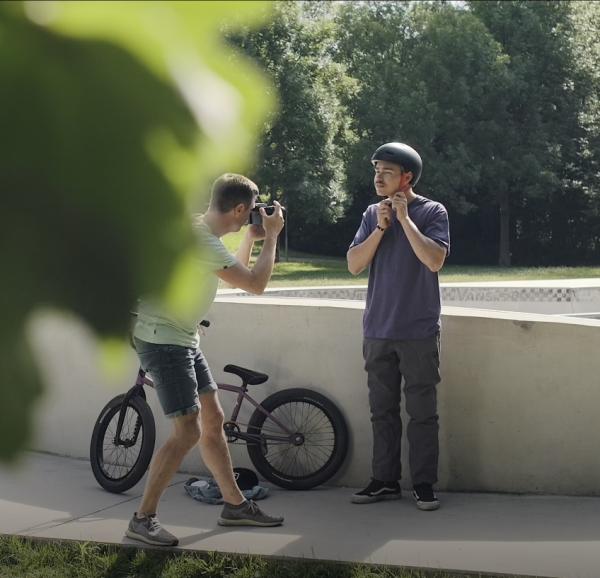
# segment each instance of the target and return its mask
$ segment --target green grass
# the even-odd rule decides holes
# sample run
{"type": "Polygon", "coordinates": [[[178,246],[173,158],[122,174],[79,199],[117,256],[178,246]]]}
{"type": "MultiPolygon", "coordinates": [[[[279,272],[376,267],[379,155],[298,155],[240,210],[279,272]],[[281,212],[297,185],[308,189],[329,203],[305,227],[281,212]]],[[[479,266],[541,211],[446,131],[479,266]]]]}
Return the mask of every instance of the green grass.
{"type": "MultiPolygon", "coordinates": [[[[363,285],[367,283],[367,271],[355,277],[348,272],[345,259],[322,257],[290,251],[287,262],[283,260],[276,264],[269,287],[284,286],[345,285],[363,285]]],[[[600,267],[510,267],[506,268],[487,266],[463,266],[447,264],[440,273],[440,282],[461,282],[562,279],[581,278],[600,278],[600,267]]],[[[235,253],[243,232],[224,236],[223,241],[229,250],[235,253]]]]}
{"type": "MultiPolygon", "coordinates": [[[[468,282],[491,281],[568,279],[575,278],[600,278],[600,267],[513,267],[509,268],[447,265],[440,272],[440,282],[468,282]]],[[[366,271],[354,278],[347,270],[345,260],[331,260],[295,261],[277,263],[269,286],[308,285],[363,285],[367,283],[368,276],[366,271]]]]}
{"type": "Polygon", "coordinates": [[[477,578],[478,574],[462,574],[432,571],[419,571],[396,568],[349,564],[294,560],[285,561],[254,556],[226,555],[212,552],[206,553],[110,546],[84,542],[38,541],[9,536],[0,536],[0,578],[194,578],[198,577],[215,578],[468,578],[477,578]]]}
{"type": "Polygon", "coordinates": [[[565,267],[561,266],[553,267],[510,267],[506,268],[498,267],[466,266],[446,265],[440,275],[441,282],[465,282],[488,281],[533,280],[538,280],[586,278],[600,278],[600,267],[565,267]]]}

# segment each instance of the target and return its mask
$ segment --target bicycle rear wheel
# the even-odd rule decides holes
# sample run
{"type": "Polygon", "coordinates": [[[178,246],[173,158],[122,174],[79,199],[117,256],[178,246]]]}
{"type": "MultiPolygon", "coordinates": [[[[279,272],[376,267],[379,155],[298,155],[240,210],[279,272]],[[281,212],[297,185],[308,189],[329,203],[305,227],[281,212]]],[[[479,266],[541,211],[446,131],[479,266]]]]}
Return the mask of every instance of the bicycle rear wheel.
{"type": "Polygon", "coordinates": [[[155,422],[151,411],[145,400],[137,395],[130,398],[126,410],[120,439],[129,442],[116,444],[115,439],[120,410],[125,396],[119,395],[110,401],[103,409],[95,424],[90,445],[90,458],[92,470],[98,483],[109,492],[120,493],[129,489],[139,482],[148,468],[154,450],[155,440],[155,422]]]}
{"type": "Polygon", "coordinates": [[[346,422],[340,411],[334,403],[321,394],[308,389],[296,388],[278,392],[266,398],[261,405],[270,415],[266,415],[257,408],[249,420],[247,433],[260,438],[257,442],[251,441],[247,443],[248,454],[253,464],[262,476],[277,485],[286,489],[303,490],[312,488],[326,482],[338,472],[347,454],[349,438],[346,422]],[[292,432],[290,437],[272,418],[277,419],[292,432]],[[282,438],[287,436],[291,439],[274,439],[270,436],[282,438]]]}

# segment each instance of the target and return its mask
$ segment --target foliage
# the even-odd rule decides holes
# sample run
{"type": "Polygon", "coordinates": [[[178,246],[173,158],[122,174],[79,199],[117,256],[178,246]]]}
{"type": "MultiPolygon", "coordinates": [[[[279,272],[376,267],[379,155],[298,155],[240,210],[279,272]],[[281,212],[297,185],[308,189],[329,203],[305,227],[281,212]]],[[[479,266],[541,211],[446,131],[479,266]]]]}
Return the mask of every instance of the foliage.
{"type": "Polygon", "coordinates": [[[375,148],[381,143],[395,140],[409,143],[419,150],[424,161],[424,172],[417,191],[447,204],[453,214],[466,214],[482,201],[481,184],[485,177],[485,166],[494,159],[494,144],[501,129],[497,119],[502,110],[502,96],[506,81],[506,59],[483,25],[470,12],[457,10],[450,5],[416,6],[389,6],[373,4],[368,11],[357,5],[349,5],[340,15],[340,28],[343,40],[340,44],[340,58],[352,60],[351,73],[361,80],[360,96],[353,102],[355,129],[362,137],[348,156],[353,162],[348,168],[349,182],[355,183],[353,198],[362,209],[373,199],[369,158],[375,148]]]}
{"type": "Polygon", "coordinates": [[[542,256],[544,249],[559,259],[566,243],[578,245],[577,232],[586,202],[576,181],[581,178],[577,169],[583,154],[583,132],[579,119],[580,104],[586,91],[573,50],[574,27],[570,17],[571,8],[568,3],[546,2],[471,2],[472,11],[488,28],[510,58],[509,68],[510,78],[504,130],[498,142],[507,151],[503,154],[507,169],[495,184],[503,193],[500,200],[506,233],[501,241],[500,260],[504,265],[510,262],[509,242],[520,254],[522,260],[529,260],[532,253],[542,256]]]}
{"type": "Polygon", "coordinates": [[[277,4],[270,22],[261,29],[231,36],[231,41],[257,60],[271,76],[280,98],[280,110],[271,115],[265,126],[259,150],[259,160],[253,175],[267,200],[279,199],[287,209],[290,243],[299,248],[318,250],[319,246],[313,235],[314,231],[333,223],[343,214],[345,205],[343,146],[350,136],[348,129],[349,119],[340,99],[353,93],[356,83],[346,75],[344,65],[333,61],[329,54],[329,46],[335,41],[333,24],[327,17],[329,10],[328,3],[320,4],[318,9],[310,4],[288,2],[277,4]]]}
{"type": "Polygon", "coordinates": [[[118,6],[109,2],[3,2],[0,11],[0,121],[4,133],[0,146],[4,214],[8,216],[0,233],[0,256],[4,269],[0,361],[3,377],[0,387],[0,459],[13,458],[26,443],[31,431],[31,407],[42,389],[26,336],[26,323],[37,307],[50,307],[71,311],[85,319],[104,338],[124,336],[130,311],[138,296],[147,293],[165,294],[176,308],[191,307],[197,298],[179,282],[197,274],[191,256],[195,250],[188,215],[199,188],[203,194],[216,170],[243,168],[253,148],[255,131],[274,101],[263,94],[264,80],[244,59],[228,65],[218,57],[225,48],[217,33],[222,22],[251,24],[266,18],[268,4],[247,2],[215,3],[127,3],[118,6]],[[251,83],[237,80],[240,69],[251,83]],[[215,101],[233,106],[215,106],[215,101]]]}
{"type": "Polygon", "coordinates": [[[268,123],[261,142],[261,160],[255,176],[269,196],[284,196],[289,207],[289,237],[292,248],[330,255],[344,254],[367,205],[375,201],[369,157],[380,143],[394,139],[410,143],[421,152],[426,167],[416,191],[443,202],[450,212],[453,243],[451,261],[465,263],[588,263],[597,260],[599,252],[600,125],[599,70],[600,7],[593,2],[482,1],[459,3],[369,1],[336,3],[280,3],[274,22],[264,30],[245,35],[239,45],[265,65],[283,94],[280,113],[268,123]]]}

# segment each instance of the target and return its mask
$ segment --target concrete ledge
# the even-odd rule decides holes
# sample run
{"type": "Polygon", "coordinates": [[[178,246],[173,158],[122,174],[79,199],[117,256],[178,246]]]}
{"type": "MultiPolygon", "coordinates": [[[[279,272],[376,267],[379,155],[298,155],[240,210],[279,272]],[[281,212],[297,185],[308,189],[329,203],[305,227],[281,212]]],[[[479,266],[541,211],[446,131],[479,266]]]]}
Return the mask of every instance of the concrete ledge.
{"type": "MultiPolygon", "coordinates": [[[[600,495],[600,461],[597,457],[597,409],[600,405],[600,320],[446,307],[443,311],[442,381],[439,390],[441,460],[439,487],[445,490],[600,495]]],[[[257,298],[220,296],[214,304],[209,318],[213,323],[201,345],[218,380],[232,377],[219,370],[228,362],[243,365],[270,374],[270,381],[254,389],[258,400],[281,388],[304,386],[320,391],[334,400],[346,415],[351,429],[351,451],[344,468],[333,484],[360,487],[370,476],[371,434],[365,373],[363,369],[361,328],[364,303],[357,301],[265,297],[257,298]]],[[[35,449],[76,457],[87,457],[94,420],[108,399],[126,390],[134,379],[137,363],[132,352],[125,373],[110,383],[100,369],[97,344],[93,335],[76,320],[45,312],[32,322],[32,341],[49,385],[48,395],[37,413],[38,431],[35,449]]],[[[250,465],[243,445],[232,448],[235,464],[250,465]]],[[[205,471],[198,457],[192,454],[184,463],[185,471],[205,471]]],[[[168,422],[157,417],[158,444],[168,435],[168,422]]],[[[408,486],[407,449],[404,445],[404,484],[408,486]]],[[[156,417],[162,415],[153,394],[148,395],[156,417]]],[[[230,406],[229,394],[222,394],[226,414],[230,406]]],[[[247,421],[250,412],[239,419],[247,421]]]]}

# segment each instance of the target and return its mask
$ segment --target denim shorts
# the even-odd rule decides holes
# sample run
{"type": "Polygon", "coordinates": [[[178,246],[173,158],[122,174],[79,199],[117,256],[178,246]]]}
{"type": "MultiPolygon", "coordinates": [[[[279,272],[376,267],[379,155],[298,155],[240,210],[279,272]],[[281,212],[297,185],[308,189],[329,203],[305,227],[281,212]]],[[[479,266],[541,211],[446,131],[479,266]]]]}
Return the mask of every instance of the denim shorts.
{"type": "Polygon", "coordinates": [[[136,349],[142,369],[149,373],[154,383],[156,392],[163,410],[167,417],[177,417],[199,412],[200,407],[199,396],[218,390],[217,386],[213,378],[205,358],[200,350],[176,345],[158,344],[149,343],[134,337],[136,349]]]}

